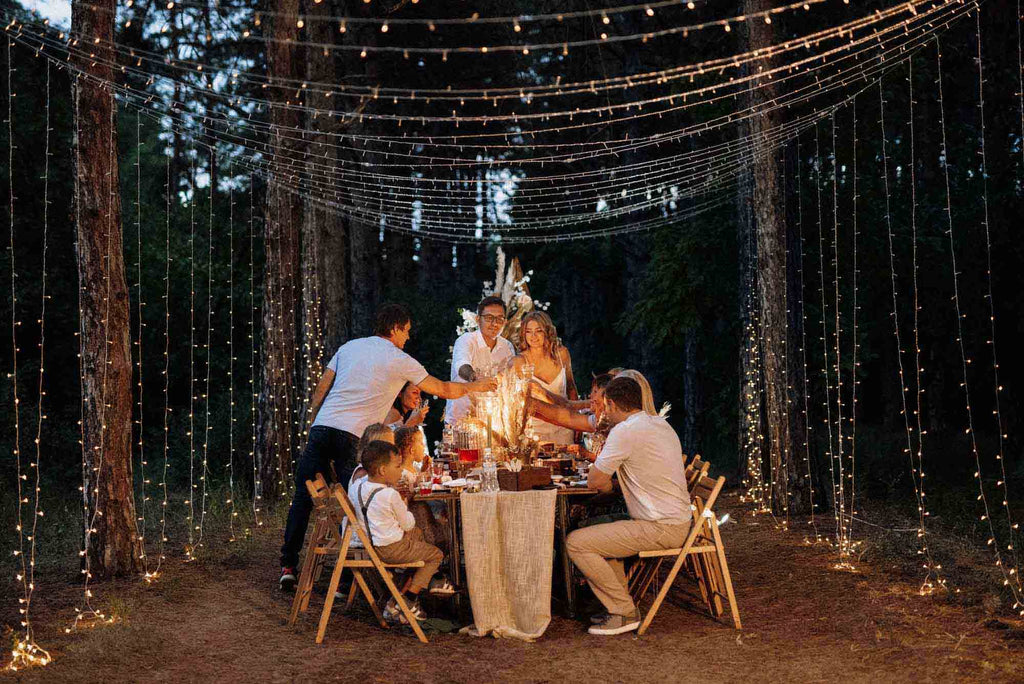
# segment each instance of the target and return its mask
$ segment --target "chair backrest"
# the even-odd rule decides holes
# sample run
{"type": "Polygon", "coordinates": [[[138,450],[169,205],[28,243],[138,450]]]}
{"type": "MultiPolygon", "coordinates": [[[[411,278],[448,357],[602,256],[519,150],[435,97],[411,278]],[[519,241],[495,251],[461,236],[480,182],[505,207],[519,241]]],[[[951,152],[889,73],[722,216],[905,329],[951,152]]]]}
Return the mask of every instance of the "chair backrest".
{"type": "Polygon", "coordinates": [[[711,478],[705,475],[701,475],[690,489],[691,501],[697,509],[697,515],[704,515],[704,511],[713,511],[713,507],[717,500],[717,498],[725,483],[725,477],[722,476],[716,479],[711,478]]]}
{"type": "Polygon", "coordinates": [[[693,489],[701,478],[707,476],[710,465],[705,462],[700,462],[699,458],[695,458],[695,462],[692,467],[687,467],[685,474],[688,490],[693,497],[693,489]]]}
{"type": "Polygon", "coordinates": [[[306,485],[315,506],[322,506],[329,500],[330,494],[330,490],[322,474],[318,473],[315,479],[306,481],[306,485]]]}

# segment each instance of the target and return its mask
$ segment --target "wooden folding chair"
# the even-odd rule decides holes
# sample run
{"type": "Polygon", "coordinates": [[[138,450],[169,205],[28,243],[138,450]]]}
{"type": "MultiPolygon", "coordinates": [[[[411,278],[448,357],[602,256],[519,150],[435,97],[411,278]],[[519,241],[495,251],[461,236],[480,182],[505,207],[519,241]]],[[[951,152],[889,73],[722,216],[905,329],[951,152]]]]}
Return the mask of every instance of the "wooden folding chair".
{"type": "Polygon", "coordinates": [[[322,643],[342,573],[347,568],[353,573],[354,581],[346,606],[351,606],[355,596],[355,585],[360,589],[381,626],[388,627],[366,578],[362,573],[369,568],[373,568],[393,597],[419,640],[424,643],[428,641],[419,624],[392,578],[389,570],[423,567],[423,561],[399,564],[387,564],[382,562],[371,544],[367,532],[358,522],[350,502],[340,484],[329,489],[321,476],[315,481],[307,481],[306,485],[313,499],[317,516],[311,543],[307,552],[292,608],[289,624],[294,624],[299,613],[307,610],[312,588],[328,558],[336,558],[318,628],[316,643],[322,643]],[[350,547],[353,534],[357,536],[364,548],[350,547]]]}
{"type": "Polygon", "coordinates": [[[680,570],[688,560],[692,561],[698,585],[712,615],[717,618],[725,611],[721,600],[726,598],[736,629],[742,628],[725,554],[713,507],[725,482],[725,478],[712,479],[702,475],[690,489],[691,499],[694,515],[691,529],[682,548],[640,552],[638,561],[631,570],[629,578],[629,589],[638,605],[658,575],[659,569],[666,560],[675,560],[671,568],[637,632],[642,635],[646,631],[672,586],[680,570]]]}
{"type": "Polygon", "coordinates": [[[710,464],[701,460],[700,454],[696,454],[686,467],[686,478],[688,490],[693,488],[699,478],[708,475],[710,464]]]}

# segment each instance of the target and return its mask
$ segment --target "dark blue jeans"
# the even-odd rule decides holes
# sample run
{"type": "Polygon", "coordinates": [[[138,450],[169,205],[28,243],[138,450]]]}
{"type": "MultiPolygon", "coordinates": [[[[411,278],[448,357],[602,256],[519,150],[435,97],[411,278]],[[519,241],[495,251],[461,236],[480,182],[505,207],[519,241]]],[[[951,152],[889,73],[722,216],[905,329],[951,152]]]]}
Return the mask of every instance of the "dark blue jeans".
{"type": "Polygon", "coordinates": [[[296,568],[307,529],[309,517],[313,507],[312,501],[306,486],[306,481],[314,479],[319,472],[329,482],[333,480],[329,466],[332,461],[341,484],[346,485],[357,464],[357,454],[358,438],[350,433],[325,426],[316,426],[311,428],[306,446],[296,468],[294,496],[289,510],[281,553],[281,567],[296,568]]]}

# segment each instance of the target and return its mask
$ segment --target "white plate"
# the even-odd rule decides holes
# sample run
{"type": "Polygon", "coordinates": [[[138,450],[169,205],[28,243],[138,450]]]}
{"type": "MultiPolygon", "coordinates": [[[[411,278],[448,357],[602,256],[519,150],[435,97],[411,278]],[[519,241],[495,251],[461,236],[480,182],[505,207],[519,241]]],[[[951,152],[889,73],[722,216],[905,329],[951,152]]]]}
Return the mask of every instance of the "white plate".
{"type": "Polygon", "coordinates": [[[463,478],[454,479],[442,485],[449,488],[466,487],[468,483],[467,479],[463,478]]]}

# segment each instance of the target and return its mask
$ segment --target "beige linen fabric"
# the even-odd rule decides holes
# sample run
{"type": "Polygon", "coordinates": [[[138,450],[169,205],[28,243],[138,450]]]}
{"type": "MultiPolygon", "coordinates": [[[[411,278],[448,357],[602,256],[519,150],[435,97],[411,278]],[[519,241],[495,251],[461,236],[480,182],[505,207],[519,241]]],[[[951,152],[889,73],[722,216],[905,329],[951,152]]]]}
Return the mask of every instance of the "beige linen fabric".
{"type": "Polygon", "coordinates": [[[554,517],[557,494],[555,490],[462,494],[461,499],[464,554],[468,584],[475,626],[464,631],[479,636],[488,635],[532,641],[544,633],[551,619],[551,586],[554,550],[554,517]]]}
{"type": "Polygon", "coordinates": [[[622,559],[634,556],[641,551],[649,551],[682,547],[691,527],[690,522],[682,524],[668,524],[638,520],[625,520],[604,524],[598,524],[576,530],[567,537],[567,550],[570,558],[586,578],[595,595],[612,615],[632,615],[636,608],[629,594],[622,559]]]}

